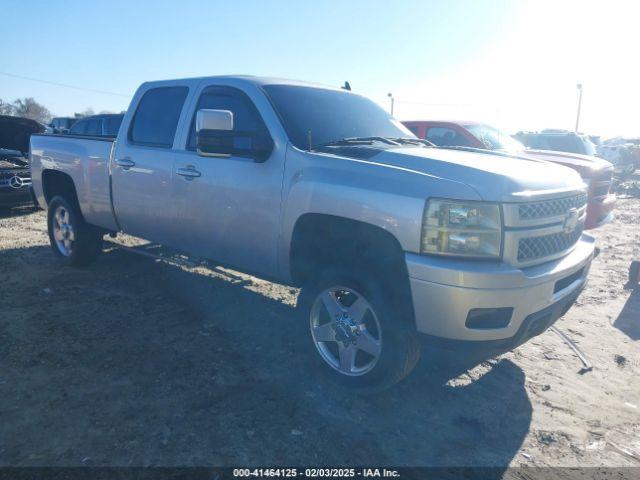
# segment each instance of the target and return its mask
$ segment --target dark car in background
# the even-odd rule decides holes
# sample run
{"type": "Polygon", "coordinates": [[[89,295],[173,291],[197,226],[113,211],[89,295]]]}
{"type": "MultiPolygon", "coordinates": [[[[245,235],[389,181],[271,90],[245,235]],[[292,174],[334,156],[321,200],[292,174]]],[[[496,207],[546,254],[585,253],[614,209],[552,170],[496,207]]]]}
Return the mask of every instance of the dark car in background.
{"type": "Polygon", "coordinates": [[[72,126],[68,133],[71,135],[115,138],[117,135],[124,116],[124,114],[100,114],[82,118],[72,126]]]}
{"type": "Polygon", "coordinates": [[[48,126],[53,129],[53,133],[67,133],[73,125],[77,121],[82,117],[54,117],[51,121],[48,126]]]}
{"type": "Polygon", "coordinates": [[[33,120],[25,118],[1,115],[0,120],[0,208],[32,202],[31,187],[31,178],[28,155],[30,138],[32,134],[44,132],[44,126],[33,120]]]}

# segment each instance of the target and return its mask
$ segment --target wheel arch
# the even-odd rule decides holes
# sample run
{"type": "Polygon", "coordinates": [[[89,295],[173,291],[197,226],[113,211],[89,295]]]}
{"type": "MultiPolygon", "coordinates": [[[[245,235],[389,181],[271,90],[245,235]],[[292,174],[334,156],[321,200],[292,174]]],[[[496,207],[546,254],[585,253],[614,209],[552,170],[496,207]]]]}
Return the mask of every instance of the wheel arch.
{"type": "Polygon", "coordinates": [[[318,270],[330,265],[338,265],[351,270],[364,271],[384,279],[389,287],[397,293],[394,297],[412,306],[408,273],[403,250],[399,241],[392,233],[378,226],[344,217],[317,213],[306,213],[298,218],[293,229],[290,252],[290,275],[294,284],[300,286],[311,280],[318,270]]]}
{"type": "Polygon", "coordinates": [[[79,204],[77,191],[72,177],[66,173],[57,170],[49,169],[42,170],[42,188],[45,201],[47,205],[50,203],[51,199],[58,195],[62,196],[68,201],[82,214],[79,204]]]}

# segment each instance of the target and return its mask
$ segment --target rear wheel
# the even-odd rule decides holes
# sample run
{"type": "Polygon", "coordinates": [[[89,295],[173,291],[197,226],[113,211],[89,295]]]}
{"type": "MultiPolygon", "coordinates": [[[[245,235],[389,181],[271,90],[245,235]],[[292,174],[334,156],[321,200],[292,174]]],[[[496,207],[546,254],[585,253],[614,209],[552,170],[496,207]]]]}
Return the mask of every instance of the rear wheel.
{"type": "Polygon", "coordinates": [[[382,281],[369,274],[354,275],[348,272],[333,270],[325,274],[318,281],[303,287],[298,304],[308,320],[312,341],[320,369],[333,381],[347,387],[364,392],[377,392],[389,387],[404,378],[413,368],[419,359],[420,351],[415,331],[411,326],[410,318],[407,314],[408,308],[396,308],[397,302],[392,298],[391,288],[386,288],[382,281]]]}
{"type": "Polygon", "coordinates": [[[62,196],[56,196],[49,202],[48,211],[48,232],[51,246],[56,256],[68,265],[77,266],[87,265],[96,259],[102,250],[103,238],[102,232],[95,227],[85,222],[80,213],[78,208],[70,203],[62,196]]]}

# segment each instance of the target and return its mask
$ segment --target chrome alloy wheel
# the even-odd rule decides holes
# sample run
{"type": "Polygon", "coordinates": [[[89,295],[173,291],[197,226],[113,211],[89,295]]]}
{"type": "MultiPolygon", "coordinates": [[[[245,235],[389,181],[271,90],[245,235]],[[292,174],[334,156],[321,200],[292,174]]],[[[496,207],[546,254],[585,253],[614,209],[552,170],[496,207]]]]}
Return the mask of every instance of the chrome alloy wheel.
{"type": "Polygon", "coordinates": [[[69,212],[64,206],[60,205],[55,210],[52,220],[53,234],[57,247],[61,254],[67,257],[71,255],[73,246],[75,239],[75,235],[69,212]]]}
{"type": "Polygon", "coordinates": [[[310,325],[312,337],[315,345],[324,361],[340,373],[350,376],[361,376],[372,370],[378,362],[382,349],[382,333],[378,319],[373,309],[364,296],[351,288],[340,286],[335,286],[325,290],[317,296],[312,305],[310,316],[310,325]]]}

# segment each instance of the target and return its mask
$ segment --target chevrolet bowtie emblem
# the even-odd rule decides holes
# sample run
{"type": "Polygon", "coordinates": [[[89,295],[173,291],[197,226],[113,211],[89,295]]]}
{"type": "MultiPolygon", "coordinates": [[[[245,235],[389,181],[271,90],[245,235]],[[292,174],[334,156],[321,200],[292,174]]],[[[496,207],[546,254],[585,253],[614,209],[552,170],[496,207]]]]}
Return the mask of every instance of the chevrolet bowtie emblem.
{"type": "Polygon", "coordinates": [[[575,230],[578,224],[578,212],[576,208],[571,208],[567,213],[564,222],[563,227],[563,231],[567,234],[575,230]]]}

